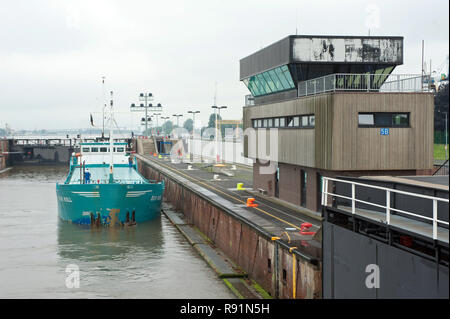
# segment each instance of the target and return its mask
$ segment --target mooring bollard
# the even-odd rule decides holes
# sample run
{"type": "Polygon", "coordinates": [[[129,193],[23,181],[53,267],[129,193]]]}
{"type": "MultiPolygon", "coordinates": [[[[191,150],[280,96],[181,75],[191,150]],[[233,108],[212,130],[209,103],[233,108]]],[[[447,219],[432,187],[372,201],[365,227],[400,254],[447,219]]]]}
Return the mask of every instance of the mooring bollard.
{"type": "Polygon", "coordinates": [[[255,203],[254,204],[255,200],[254,198],[248,198],[246,204],[247,207],[256,207],[259,205],[255,203]]]}
{"type": "Polygon", "coordinates": [[[243,185],[243,183],[237,183],[237,190],[244,190],[243,185]]]}

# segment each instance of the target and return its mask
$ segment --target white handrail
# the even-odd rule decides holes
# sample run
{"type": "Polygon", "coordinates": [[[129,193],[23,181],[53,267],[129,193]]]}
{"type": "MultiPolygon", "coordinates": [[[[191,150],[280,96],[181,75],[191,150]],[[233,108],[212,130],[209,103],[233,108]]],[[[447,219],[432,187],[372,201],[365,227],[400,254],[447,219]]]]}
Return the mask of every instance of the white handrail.
{"type": "Polygon", "coordinates": [[[438,202],[449,203],[448,199],[437,197],[408,192],[390,188],[378,186],[345,180],[327,177],[323,177],[321,204],[324,206],[328,206],[328,196],[343,198],[351,201],[351,210],[352,214],[356,214],[356,203],[361,203],[377,207],[386,210],[386,222],[389,226],[391,223],[391,211],[400,212],[400,213],[431,221],[433,229],[433,239],[437,240],[437,232],[438,224],[442,224],[449,225],[449,222],[438,219],[438,202]],[[432,200],[433,206],[433,218],[398,209],[390,206],[391,193],[396,193],[414,197],[428,199],[432,200]],[[361,200],[356,198],[356,186],[360,186],[385,191],[386,193],[386,205],[382,205],[361,200]],[[333,193],[328,191],[328,181],[332,181],[351,185],[351,197],[346,196],[333,193]]]}
{"type": "Polygon", "coordinates": [[[298,97],[312,95],[332,91],[359,91],[396,92],[428,92],[430,88],[427,89],[422,86],[422,82],[430,82],[430,75],[406,74],[386,74],[382,73],[378,74],[356,73],[335,73],[308,80],[302,81],[298,83],[298,88],[297,93],[298,97]],[[416,81],[422,78],[429,81],[416,81]],[[309,89],[310,85],[313,90],[309,89]]]}

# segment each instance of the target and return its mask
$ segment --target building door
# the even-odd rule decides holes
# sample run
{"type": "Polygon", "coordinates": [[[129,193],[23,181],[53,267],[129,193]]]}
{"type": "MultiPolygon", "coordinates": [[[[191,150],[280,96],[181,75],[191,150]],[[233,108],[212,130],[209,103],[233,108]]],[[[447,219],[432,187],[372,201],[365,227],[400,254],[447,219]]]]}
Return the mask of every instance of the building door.
{"type": "Polygon", "coordinates": [[[301,206],[306,207],[306,197],[307,191],[306,193],[307,185],[307,173],[303,170],[301,170],[301,206]]]}
{"type": "Polygon", "coordinates": [[[322,192],[323,178],[321,174],[319,173],[317,173],[317,211],[320,212],[321,210],[321,202],[322,192]]]}
{"type": "Polygon", "coordinates": [[[277,167],[275,175],[275,197],[279,198],[279,167],[277,167]]]}

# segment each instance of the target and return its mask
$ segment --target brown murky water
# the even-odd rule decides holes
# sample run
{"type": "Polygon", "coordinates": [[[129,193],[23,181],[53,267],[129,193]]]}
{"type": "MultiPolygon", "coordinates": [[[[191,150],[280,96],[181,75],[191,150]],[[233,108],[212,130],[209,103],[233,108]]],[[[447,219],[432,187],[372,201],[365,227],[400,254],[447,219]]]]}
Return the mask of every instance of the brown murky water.
{"type": "Polygon", "coordinates": [[[0,298],[234,298],[234,296],[178,231],[164,217],[126,229],[107,229],[95,230],[62,222],[58,219],[55,189],[55,183],[63,181],[67,172],[67,167],[53,167],[15,167],[9,171],[0,175],[0,298]],[[79,288],[67,288],[66,280],[70,273],[66,273],[66,266],[73,264],[79,267],[79,288]]]}

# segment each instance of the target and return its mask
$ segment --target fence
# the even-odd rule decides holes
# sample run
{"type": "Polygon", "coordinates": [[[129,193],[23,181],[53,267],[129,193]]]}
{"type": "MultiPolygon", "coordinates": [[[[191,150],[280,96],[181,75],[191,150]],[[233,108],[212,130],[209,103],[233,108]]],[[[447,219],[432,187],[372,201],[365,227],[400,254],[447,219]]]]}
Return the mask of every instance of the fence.
{"type": "Polygon", "coordinates": [[[408,74],[345,74],[339,73],[325,76],[298,83],[298,97],[318,94],[326,92],[345,91],[389,92],[430,92],[429,82],[429,76],[414,75],[408,74]]]}
{"type": "Polygon", "coordinates": [[[321,200],[322,206],[329,206],[328,196],[330,196],[344,199],[350,202],[351,212],[352,215],[357,214],[357,203],[379,208],[377,211],[384,211],[386,215],[386,224],[391,226],[391,216],[394,214],[399,214],[404,217],[411,218],[411,221],[416,220],[422,220],[426,222],[431,222],[432,226],[432,237],[435,241],[438,236],[438,225],[449,225],[448,218],[448,207],[446,213],[447,221],[438,218],[438,203],[449,203],[449,200],[444,198],[430,196],[383,187],[345,180],[323,177],[322,192],[322,196],[321,200]],[[430,200],[432,204],[432,217],[430,217],[392,207],[391,196],[393,193],[416,198],[430,200]],[[357,192],[357,186],[370,189],[374,191],[381,191],[385,193],[386,200],[384,205],[364,200],[358,199],[357,192]],[[329,181],[337,183],[343,183],[351,186],[351,196],[347,196],[327,191],[329,190],[329,181]]]}

